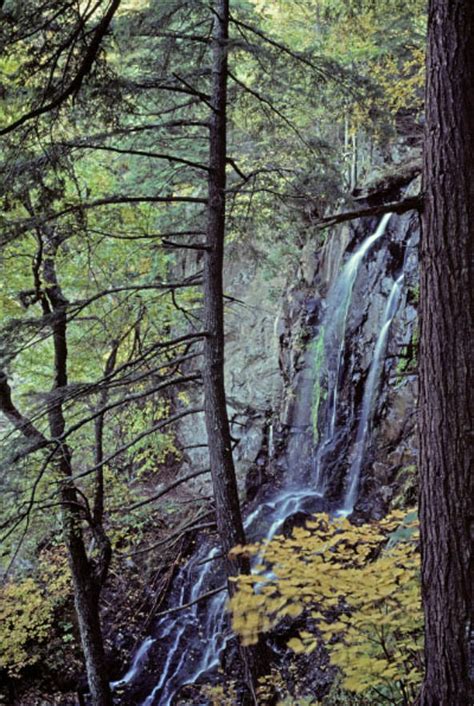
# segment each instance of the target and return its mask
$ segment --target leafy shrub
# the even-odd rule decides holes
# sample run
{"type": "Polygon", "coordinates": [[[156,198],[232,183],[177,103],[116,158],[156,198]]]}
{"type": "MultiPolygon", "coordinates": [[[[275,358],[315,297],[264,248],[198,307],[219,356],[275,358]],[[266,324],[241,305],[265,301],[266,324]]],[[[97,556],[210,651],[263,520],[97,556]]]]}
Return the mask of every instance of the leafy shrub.
{"type": "Polygon", "coordinates": [[[286,616],[295,617],[305,613],[309,627],[287,643],[297,653],[311,654],[323,639],[332,663],[341,671],[341,685],[346,691],[372,698],[371,704],[381,700],[396,704],[410,704],[414,698],[421,678],[422,658],[422,617],[419,586],[419,559],[417,541],[417,522],[415,513],[396,511],[380,521],[355,527],[346,519],[331,519],[326,515],[319,515],[303,528],[295,528],[291,537],[277,536],[272,541],[235,550],[258,557],[254,575],[238,577],[238,589],[231,601],[234,628],[246,645],[257,643],[258,633],[268,631],[286,616]]]}
{"type": "Polygon", "coordinates": [[[33,578],[27,578],[17,583],[9,582],[0,590],[0,668],[6,669],[11,677],[16,677],[24,667],[34,664],[39,658],[38,652],[32,649],[33,645],[43,642],[48,636],[51,628],[53,616],[53,603],[46,599],[41,588],[33,578]]]}

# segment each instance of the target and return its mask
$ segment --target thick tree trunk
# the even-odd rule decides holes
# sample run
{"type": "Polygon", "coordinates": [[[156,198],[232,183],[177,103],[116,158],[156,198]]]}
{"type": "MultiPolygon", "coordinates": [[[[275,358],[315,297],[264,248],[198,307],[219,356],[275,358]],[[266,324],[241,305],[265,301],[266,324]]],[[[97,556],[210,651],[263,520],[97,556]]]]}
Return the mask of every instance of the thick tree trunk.
{"type": "Polygon", "coordinates": [[[473,262],[474,218],[474,4],[471,0],[430,0],[427,78],[426,132],[424,174],[425,204],[421,250],[421,323],[419,416],[421,488],[420,513],[422,536],[422,590],[426,623],[425,632],[426,673],[421,696],[421,706],[471,706],[474,702],[473,676],[474,518],[473,422],[474,298],[473,262]]]}
{"type": "MultiPolygon", "coordinates": [[[[229,11],[228,0],[214,0],[212,113],[210,124],[210,144],[206,248],[204,268],[204,325],[207,333],[204,345],[204,361],[203,378],[205,401],[204,406],[212,477],[216,509],[216,520],[222,546],[227,577],[250,571],[248,561],[241,558],[229,557],[229,551],[237,545],[246,543],[241,514],[231,444],[224,383],[224,326],[223,263],[225,228],[226,146],[227,64],[229,11]]],[[[255,674],[253,655],[250,650],[242,649],[242,655],[247,675],[246,680],[253,694],[255,674]]],[[[234,591],[234,584],[229,581],[229,592],[234,591]]]]}

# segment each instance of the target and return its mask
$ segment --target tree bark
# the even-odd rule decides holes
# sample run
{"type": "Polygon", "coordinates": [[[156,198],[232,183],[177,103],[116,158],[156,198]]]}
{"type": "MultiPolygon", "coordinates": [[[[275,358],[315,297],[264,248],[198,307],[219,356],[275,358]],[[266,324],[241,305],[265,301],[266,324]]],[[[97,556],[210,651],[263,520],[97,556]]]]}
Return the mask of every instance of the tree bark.
{"type": "Polygon", "coordinates": [[[204,267],[204,322],[207,335],[204,344],[204,363],[203,378],[205,398],[205,412],[211,468],[216,504],[217,523],[225,555],[228,575],[234,575],[240,571],[239,561],[228,557],[229,551],[235,546],[245,542],[234,467],[224,385],[224,327],[223,262],[225,227],[226,149],[227,54],[228,0],[216,0],[213,39],[213,109],[210,132],[210,174],[208,184],[208,197],[206,253],[204,267]]]}
{"type": "MultiPolygon", "coordinates": [[[[227,411],[224,381],[224,320],[223,263],[226,216],[225,211],[226,168],[227,146],[226,132],[228,27],[229,19],[229,0],[215,0],[212,45],[213,58],[212,75],[212,113],[210,123],[210,141],[206,247],[204,265],[204,323],[207,334],[204,344],[203,382],[205,401],[204,407],[216,512],[216,521],[224,556],[225,569],[228,579],[240,573],[248,573],[250,569],[247,559],[229,556],[231,548],[246,543],[240,508],[227,411]]],[[[246,680],[252,693],[254,692],[254,668],[251,650],[242,649],[242,655],[246,672],[246,680]]],[[[234,583],[229,580],[229,593],[234,592],[234,583]]]]}
{"type": "Polygon", "coordinates": [[[422,549],[422,592],[425,616],[425,641],[426,671],[420,700],[421,706],[471,706],[474,702],[474,635],[473,610],[474,588],[473,550],[474,532],[473,404],[474,312],[473,251],[474,235],[474,3],[470,0],[430,0],[427,72],[425,156],[424,161],[424,208],[421,248],[420,323],[421,327],[419,420],[421,489],[420,510],[422,549]]]}
{"type": "MultiPolygon", "coordinates": [[[[104,529],[103,521],[104,517],[104,430],[107,404],[109,393],[109,387],[105,386],[99,395],[98,406],[100,412],[94,421],[95,445],[95,465],[97,469],[95,477],[94,497],[91,515],[92,519],[91,526],[98,552],[98,557],[95,562],[95,571],[99,593],[106,580],[112,553],[111,543],[104,529]]],[[[113,341],[110,353],[107,359],[104,371],[104,378],[108,378],[115,368],[119,345],[119,341],[113,341]]]]}
{"type": "MultiPolygon", "coordinates": [[[[88,510],[79,500],[73,480],[72,457],[70,447],[61,440],[57,455],[57,470],[62,481],[60,491],[64,538],[67,549],[73,585],[75,605],[85,663],[92,706],[112,706],[112,698],[106,669],[99,611],[99,597],[101,585],[86,552],[82,530],[84,512],[88,510]]],[[[53,315],[52,324],[54,355],[54,381],[52,391],[53,398],[49,408],[49,422],[50,432],[53,439],[60,439],[65,430],[62,395],[68,381],[67,314],[67,304],[57,280],[55,265],[56,243],[52,235],[48,243],[49,253],[44,262],[43,275],[45,286],[45,293],[53,315]]]]}

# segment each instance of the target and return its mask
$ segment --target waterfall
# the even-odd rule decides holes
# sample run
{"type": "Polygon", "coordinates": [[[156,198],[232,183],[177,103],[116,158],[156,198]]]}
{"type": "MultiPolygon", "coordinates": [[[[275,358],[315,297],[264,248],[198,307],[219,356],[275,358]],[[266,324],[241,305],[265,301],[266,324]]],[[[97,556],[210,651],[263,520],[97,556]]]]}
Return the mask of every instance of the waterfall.
{"type": "Polygon", "coordinates": [[[151,647],[156,640],[151,637],[147,637],[138,649],[130,667],[126,674],[119,680],[111,683],[111,687],[114,691],[118,687],[122,687],[133,681],[145,659],[151,647]]]}
{"type": "Polygon", "coordinates": [[[402,283],[404,278],[403,273],[394,283],[387,301],[383,317],[381,329],[377,340],[371,365],[365,386],[355,445],[355,456],[348,474],[346,492],[341,512],[347,515],[351,513],[357,498],[360,474],[366,446],[367,437],[369,433],[374,411],[374,407],[384,361],[389,330],[398,307],[402,283]]]}
{"type": "MultiPolygon", "coordinates": [[[[194,684],[203,675],[218,667],[226,646],[232,638],[225,610],[227,591],[222,591],[205,602],[198,602],[173,615],[161,618],[154,630],[155,638],[147,638],[137,652],[131,668],[122,679],[112,684],[114,688],[128,684],[140,675],[140,669],[143,665],[143,655],[148,653],[151,644],[167,644],[159,670],[160,676],[150,694],[141,702],[140,706],[170,706],[177,691],[186,684],[194,684]]],[[[278,494],[270,501],[262,503],[247,518],[244,523],[247,534],[262,538],[262,525],[266,528],[263,535],[268,541],[277,534],[289,516],[307,509],[312,500],[320,497],[319,493],[306,489],[289,489],[278,494]]],[[[218,549],[203,543],[197,553],[178,574],[174,583],[178,585],[176,606],[193,602],[209,589],[209,581],[215,580],[218,549]]],[[[225,579],[221,576],[221,584],[225,579]]]]}
{"type": "Polygon", "coordinates": [[[216,560],[219,553],[219,549],[204,542],[194,556],[178,573],[173,585],[174,600],[176,607],[190,605],[177,612],[162,617],[157,623],[154,629],[154,641],[158,647],[158,651],[153,662],[159,664],[159,678],[149,695],[141,702],[141,706],[170,706],[177,691],[185,684],[192,684],[203,674],[218,666],[220,657],[230,637],[227,627],[225,610],[226,592],[222,591],[205,602],[197,600],[204,593],[210,590],[210,586],[218,577],[221,584],[224,580],[221,570],[216,572],[216,560]]]}
{"type": "MultiPolygon", "coordinates": [[[[321,325],[316,369],[310,364],[315,352],[306,351],[303,370],[298,374],[297,403],[286,451],[286,486],[262,502],[248,515],[244,523],[249,541],[270,539],[283,530],[286,520],[299,513],[310,514],[324,509],[324,468],[325,454],[332,446],[337,433],[340,386],[343,373],[348,322],[354,288],[361,265],[373,246],[385,233],[392,214],[386,214],[374,230],[348,259],[327,297],[326,312],[321,325]],[[316,448],[310,419],[315,387],[319,390],[324,385],[326,392],[324,414],[321,414],[319,441],[316,448]],[[305,477],[305,463],[300,457],[306,455],[315,461],[309,467],[312,478],[305,477]]],[[[225,609],[227,593],[223,591],[204,600],[197,599],[225,582],[218,555],[219,551],[210,538],[203,538],[200,546],[186,565],[179,570],[173,582],[169,602],[171,613],[156,620],[151,636],[146,638],[136,653],[131,666],[123,678],[112,684],[113,688],[126,685],[138,687],[147,670],[156,668],[157,676],[147,696],[135,702],[143,706],[170,706],[182,686],[198,683],[199,678],[218,667],[227,644],[232,638],[225,609]],[[180,606],[188,606],[176,612],[180,606]]],[[[394,283],[386,303],[363,394],[352,461],[347,475],[345,496],[338,514],[350,514],[357,499],[359,480],[370,432],[390,328],[398,307],[403,279],[402,274],[394,283]]]]}
{"type": "Polygon", "coordinates": [[[323,384],[323,376],[326,375],[327,400],[323,435],[319,434],[319,442],[314,462],[315,470],[315,487],[319,492],[324,493],[323,461],[325,452],[332,442],[334,437],[336,427],[338,403],[338,393],[345,346],[347,321],[354,286],[362,261],[376,241],[384,235],[392,214],[384,215],[374,233],[367,237],[348,260],[329,293],[327,300],[326,314],[321,327],[323,339],[324,363],[315,373],[317,379],[314,384],[320,388],[323,384]]]}

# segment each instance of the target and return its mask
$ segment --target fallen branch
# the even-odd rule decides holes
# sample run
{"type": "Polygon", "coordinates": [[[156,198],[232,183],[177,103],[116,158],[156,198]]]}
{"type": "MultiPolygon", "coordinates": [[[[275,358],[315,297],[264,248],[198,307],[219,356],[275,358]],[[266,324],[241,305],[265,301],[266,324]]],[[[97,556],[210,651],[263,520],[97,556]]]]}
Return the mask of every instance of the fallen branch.
{"type": "Polygon", "coordinates": [[[201,601],[209,598],[228,589],[227,584],[202,594],[192,601],[170,609],[155,614],[155,618],[157,618],[184,610],[190,607],[201,601]]]}
{"type": "Polygon", "coordinates": [[[207,558],[198,562],[197,566],[202,566],[213,561],[219,560],[224,558],[224,553],[220,553],[213,556],[207,558]]]}
{"type": "Polygon", "coordinates": [[[340,223],[360,218],[386,214],[391,213],[402,214],[412,210],[421,211],[423,206],[423,197],[420,195],[408,198],[400,201],[354,210],[332,215],[321,219],[316,226],[321,229],[333,226],[340,223]]]}
{"type": "MultiPolygon", "coordinates": [[[[150,552],[157,548],[162,546],[174,539],[179,538],[188,533],[216,527],[216,522],[214,521],[197,524],[195,520],[190,523],[180,528],[175,532],[163,539],[153,545],[136,550],[135,551],[125,555],[119,555],[119,558],[130,558],[142,554],[150,552]]],[[[212,514],[215,511],[209,511],[197,519],[200,520],[212,514]]]]}
{"type": "MultiPolygon", "coordinates": [[[[183,541],[180,547],[176,554],[173,563],[168,567],[168,571],[162,577],[161,567],[157,572],[156,577],[159,583],[161,577],[161,587],[154,587],[155,596],[152,605],[149,610],[142,630],[141,631],[142,634],[148,629],[155,617],[156,612],[160,609],[167,596],[176,570],[180,565],[183,553],[183,541]]],[[[141,608],[145,609],[145,602],[144,603],[141,608]]],[[[156,582],[157,581],[152,581],[152,587],[156,582]]],[[[137,648],[137,643],[134,648],[134,652],[137,648]]],[[[137,612],[139,615],[140,607],[137,612]]],[[[145,601],[147,600],[145,596],[145,601]]]]}
{"type": "Polygon", "coordinates": [[[129,512],[139,508],[147,504],[151,503],[160,498],[181,484],[187,481],[195,478],[207,473],[210,473],[210,468],[206,469],[200,470],[179,478],[168,485],[155,495],[125,508],[116,508],[110,511],[113,513],[121,512],[119,513],[129,512]]]}

